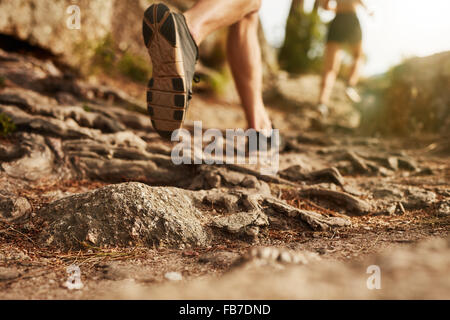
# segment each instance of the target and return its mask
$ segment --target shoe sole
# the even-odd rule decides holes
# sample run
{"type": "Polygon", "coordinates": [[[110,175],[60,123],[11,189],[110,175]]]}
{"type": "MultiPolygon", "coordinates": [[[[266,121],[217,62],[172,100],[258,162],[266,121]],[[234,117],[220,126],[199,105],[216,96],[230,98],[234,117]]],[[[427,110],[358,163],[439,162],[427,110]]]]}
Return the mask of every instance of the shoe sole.
{"type": "Polygon", "coordinates": [[[185,117],[187,107],[188,99],[187,87],[185,81],[185,74],[182,51],[179,45],[180,41],[174,16],[168,7],[163,4],[154,4],[145,11],[143,25],[143,33],[145,45],[152,61],[153,69],[152,77],[149,82],[147,88],[147,101],[148,111],[155,131],[162,137],[166,139],[171,139],[173,131],[181,128],[185,117]]]}

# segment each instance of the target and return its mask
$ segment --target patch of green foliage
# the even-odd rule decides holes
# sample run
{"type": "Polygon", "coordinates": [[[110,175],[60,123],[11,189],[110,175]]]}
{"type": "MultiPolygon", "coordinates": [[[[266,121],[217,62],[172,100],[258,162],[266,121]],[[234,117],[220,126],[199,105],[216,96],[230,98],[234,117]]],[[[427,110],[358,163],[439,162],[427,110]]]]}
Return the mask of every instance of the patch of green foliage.
{"type": "Polygon", "coordinates": [[[412,135],[426,133],[445,133],[450,122],[450,96],[448,88],[450,81],[450,51],[428,57],[407,59],[384,74],[370,78],[362,83],[364,102],[361,109],[361,129],[366,134],[379,134],[412,135]]]}
{"type": "Polygon", "coordinates": [[[92,110],[89,105],[85,104],[82,106],[82,107],[84,111],[88,112],[92,112],[92,110]]]}
{"type": "Polygon", "coordinates": [[[326,27],[319,17],[317,5],[311,12],[306,12],[302,6],[293,6],[289,15],[286,27],[286,34],[285,41],[279,53],[279,62],[281,68],[291,73],[298,73],[319,72],[321,69],[323,53],[324,53],[324,43],[326,32],[326,27]]]}
{"type": "Polygon", "coordinates": [[[212,92],[217,95],[220,96],[225,94],[231,81],[231,74],[229,70],[229,69],[224,67],[224,68],[216,72],[209,74],[206,80],[211,88],[212,92]]]}
{"type": "Polygon", "coordinates": [[[1,113],[0,114],[0,136],[7,136],[15,132],[16,128],[16,126],[13,122],[10,117],[5,114],[1,113]]]}
{"type": "Polygon", "coordinates": [[[109,34],[99,43],[95,46],[91,64],[93,70],[97,71],[99,69],[105,73],[110,74],[114,71],[114,67],[117,61],[113,38],[109,34]]]}
{"type": "Polygon", "coordinates": [[[128,52],[124,52],[119,49],[111,35],[108,35],[99,42],[84,42],[76,47],[77,54],[80,58],[80,63],[84,68],[81,73],[88,74],[97,74],[101,73],[110,76],[125,77],[133,81],[141,83],[145,83],[148,81],[151,71],[151,67],[149,61],[141,57],[132,54],[128,52]]]}
{"type": "Polygon", "coordinates": [[[151,73],[151,69],[148,62],[144,59],[140,57],[132,55],[128,53],[125,53],[118,62],[117,67],[120,74],[125,76],[132,80],[142,83],[148,81],[150,73],[151,73]]]}

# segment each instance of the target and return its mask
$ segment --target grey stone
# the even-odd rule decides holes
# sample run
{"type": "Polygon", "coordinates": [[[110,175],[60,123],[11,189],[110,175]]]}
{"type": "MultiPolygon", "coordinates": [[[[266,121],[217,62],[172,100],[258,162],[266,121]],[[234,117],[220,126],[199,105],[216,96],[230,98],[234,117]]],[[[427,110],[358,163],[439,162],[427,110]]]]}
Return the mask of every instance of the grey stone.
{"type": "Polygon", "coordinates": [[[9,221],[13,221],[21,218],[28,215],[31,211],[31,206],[27,199],[20,197],[7,196],[0,194],[0,220],[9,221]]]}
{"type": "Polygon", "coordinates": [[[437,198],[435,193],[427,190],[416,187],[409,187],[405,192],[406,200],[401,202],[405,208],[410,209],[415,209],[424,207],[428,207],[430,204],[435,202],[437,198]]]}
{"type": "Polygon", "coordinates": [[[373,193],[374,198],[378,199],[389,200],[398,200],[402,199],[403,195],[403,192],[397,188],[393,186],[389,186],[389,188],[383,188],[374,190],[373,193]]]}
{"type": "Polygon", "coordinates": [[[84,247],[84,243],[96,246],[116,246],[127,247],[133,245],[142,244],[148,246],[157,246],[178,247],[187,245],[198,246],[205,246],[208,242],[208,237],[202,226],[201,215],[197,208],[193,205],[190,191],[175,188],[159,187],[152,187],[139,183],[126,183],[117,185],[112,185],[87,193],[67,197],[52,203],[38,213],[47,223],[40,240],[47,245],[54,245],[63,249],[84,247]]]}
{"type": "Polygon", "coordinates": [[[450,201],[443,201],[438,205],[437,212],[438,216],[445,217],[446,217],[450,216],[450,201]]]}
{"type": "Polygon", "coordinates": [[[115,42],[121,44],[122,42],[135,53],[141,53],[137,47],[138,36],[132,35],[138,33],[139,26],[135,23],[137,19],[142,17],[144,9],[139,0],[128,1],[125,7],[121,1],[81,0],[74,3],[69,0],[58,1],[40,0],[14,0],[0,3],[0,32],[27,41],[51,51],[57,55],[61,55],[75,67],[80,68],[79,61],[79,53],[75,50],[80,44],[93,43],[98,43],[110,33],[112,34],[115,42]],[[65,22],[72,17],[66,11],[73,3],[80,7],[81,15],[81,29],[73,30],[67,27],[65,22]]]}
{"type": "Polygon", "coordinates": [[[50,178],[57,170],[55,155],[50,148],[45,137],[35,134],[24,132],[18,134],[21,145],[25,153],[19,158],[9,162],[4,162],[0,164],[1,168],[11,177],[19,178],[30,181],[35,181],[44,178],[50,178]]]}
{"type": "Polygon", "coordinates": [[[182,275],[178,272],[169,272],[164,275],[164,276],[167,280],[174,281],[181,281],[183,279],[182,275]]]}
{"type": "Polygon", "coordinates": [[[230,213],[239,211],[239,204],[240,197],[236,195],[230,194],[216,193],[213,193],[206,195],[203,200],[203,202],[205,202],[214,206],[218,205],[222,207],[228,212],[230,213]]]}
{"type": "Polygon", "coordinates": [[[254,227],[260,227],[269,225],[268,217],[264,213],[257,211],[253,212],[241,212],[229,215],[216,217],[212,217],[212,226],[222,229],[230,233],[237,234],[244,233],[248,235],[254,235],[251,229],[254,227]]]}

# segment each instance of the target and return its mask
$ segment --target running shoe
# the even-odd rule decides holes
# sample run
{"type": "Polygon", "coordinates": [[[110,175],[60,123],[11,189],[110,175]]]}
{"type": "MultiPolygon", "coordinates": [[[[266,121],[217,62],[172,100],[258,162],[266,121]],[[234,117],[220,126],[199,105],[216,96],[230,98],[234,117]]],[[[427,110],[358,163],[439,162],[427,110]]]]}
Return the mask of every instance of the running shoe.
{"type": "Polygon", "coordinates": [[[329,109],[327,105],[322,103],[318,105],[317,109],[323,118],[327,118],[329,115],[329,109]]]}
{"type": "Polygon", "coordinates": [[[148,110],[154,129],[162,138],[170,140],[173,132],[182,127],[192,95],[192,83],[194,79],[195,67],[198,57],[198,48],[188,28],[184,15],[173,12],[164,4],[160,3],[151,5],[145,12],[143,22],[143,34],[144,42],[152,61],[153,73],[147,88],[147,102],[148,110]]]}
{"type": "Polygon", "coordinates": [[[349,87],[346,88],[346,94],[350,100],[354,102],[355,103],[360,103],[362,99],[361,98],[361,97],[357,91],[354,87],[349,86],[349,87]]]}

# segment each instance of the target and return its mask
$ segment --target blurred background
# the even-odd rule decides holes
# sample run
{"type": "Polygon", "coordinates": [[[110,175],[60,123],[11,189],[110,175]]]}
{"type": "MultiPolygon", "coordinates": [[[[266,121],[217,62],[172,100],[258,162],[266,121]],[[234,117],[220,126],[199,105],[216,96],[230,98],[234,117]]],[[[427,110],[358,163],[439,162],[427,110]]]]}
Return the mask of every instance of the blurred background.
{"type": "MultiPolygon", "coordinates": [[[[370,136],[385,135],[415,135],[438,134],[447,140],[450,126],[450,21],[447,17],[450,7],[449,0],[365,0],[366,5],[376,14],[372,17],[363,12],[358,12],[363,28],[365,63],[362,81],[359,88],[364,100],[358,104],[351,103],[344,94],[345,85],[341,80],[335,87],[331,103],[333,125],[370,136]]],[[[0,1],[0,48],[6,51],[22,52],[53,61],[68,73],[92,83],[115,85],[143,103],[146,83],[151,73],[151,64],[142,42],[141,21],[144,9],[154,1],[142,0],[58,0],[16,0],[0,1]],[[78,5],[81,11],[81,27],[78,31],[67,28],[65,23],[69,16],[66,10],[69,5],[78,5]]],[[[335,15],[322,9],[315,0],[262,0],[260,40],[263,50],[264,67],[265,99],[281,129],[295,129],[305,130],[318,128],[316,107],[322,68],[327,25],[335,15]]],[[[189,115],[190,119],[209,117],[223,109],[224,115],[228,107],[237,111],[239,102],[227,64],[225,50],[226,30],[220,30],[208,38],[202,45],[198,71],[204,81],[196,88],[198,94],[189,115]],[[208,113],[206,109],[212,106],[216,107],[208,113]]],[[[177,10],[184,11],[194,4],[195,0],[171,0],[165,2],[177,10]]],[[[340,75],[343,79],[348,74],[351,57],[347,55],[340,75]]],[[[234,116],[224,123],[239,125],[243,123],[242,116],[234,116]]],[[[219,125],[224,121],[211,121],[210,126],[219,125]]],[[[6,81],[0,74],[0,85],[6,81]]]]}

